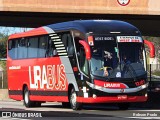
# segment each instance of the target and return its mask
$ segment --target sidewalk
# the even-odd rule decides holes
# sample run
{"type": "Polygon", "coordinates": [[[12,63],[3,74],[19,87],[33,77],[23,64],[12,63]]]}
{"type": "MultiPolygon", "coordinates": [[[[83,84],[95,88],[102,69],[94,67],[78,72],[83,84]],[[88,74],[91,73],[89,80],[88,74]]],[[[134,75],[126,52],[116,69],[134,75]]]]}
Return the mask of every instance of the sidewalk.
{"type": "Polygon", "coordinates": [[[0,89],[0,100],[9,100],[8,93],[8,89],[0,89]]]}

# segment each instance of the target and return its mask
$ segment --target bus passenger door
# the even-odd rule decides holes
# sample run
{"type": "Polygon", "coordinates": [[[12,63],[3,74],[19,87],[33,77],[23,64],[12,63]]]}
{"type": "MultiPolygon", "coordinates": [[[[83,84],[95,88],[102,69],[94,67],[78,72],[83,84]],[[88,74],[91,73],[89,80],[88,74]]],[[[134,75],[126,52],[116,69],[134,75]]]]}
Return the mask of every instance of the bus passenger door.
{"type": "Polygon", "coordinates": [[[87,60],[85,56],[86,56],[85,53],[85,51],[83,47],[81,47],[80,50],[79,60],[80,62],[80,67],[81,71],[85,73],[87,76],[88,74],[88,65],[87,60]]]}

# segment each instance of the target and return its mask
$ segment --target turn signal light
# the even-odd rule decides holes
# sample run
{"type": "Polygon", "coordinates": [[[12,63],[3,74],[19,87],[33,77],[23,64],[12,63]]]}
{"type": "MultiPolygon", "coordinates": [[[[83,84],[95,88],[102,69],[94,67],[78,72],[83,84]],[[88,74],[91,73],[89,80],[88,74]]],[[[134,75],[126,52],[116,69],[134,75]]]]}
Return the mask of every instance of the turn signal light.
{"type": "Polygon", "coordinates": [[[94,41],[93,36],[88,36],[88,43],[90,46],[94,46],[94,41]]]}

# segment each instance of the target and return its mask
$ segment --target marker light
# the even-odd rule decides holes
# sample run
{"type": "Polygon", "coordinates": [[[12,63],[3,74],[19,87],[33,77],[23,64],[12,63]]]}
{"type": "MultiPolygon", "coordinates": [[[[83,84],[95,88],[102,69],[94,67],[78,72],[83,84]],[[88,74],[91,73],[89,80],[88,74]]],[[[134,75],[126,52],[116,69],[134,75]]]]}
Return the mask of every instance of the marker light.
{"type": "Polygon", "coordinates": [[[97,98],[96,94],[93,94],[93,98],[96,99],[97,98]]]}
{"type": "Polygon", "coordinates": [[[146,92],[145,97],[148,97],[148,94],[146,92]]]}
{"type": "Polygon", "coordinates": [[[88,36],[88,43],[90,46],[94,46],[94,41],[93,36],[88,36]]]}

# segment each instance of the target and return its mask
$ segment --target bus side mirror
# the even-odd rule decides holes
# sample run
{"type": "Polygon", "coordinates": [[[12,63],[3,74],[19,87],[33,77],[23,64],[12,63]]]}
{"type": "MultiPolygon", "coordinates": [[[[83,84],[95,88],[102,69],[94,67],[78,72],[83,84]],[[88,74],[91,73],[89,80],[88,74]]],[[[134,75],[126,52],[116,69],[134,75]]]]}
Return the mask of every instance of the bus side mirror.
{"type": "Polygon", "coordinates": [[[149,47],[150,51],[150,58],[154,58],[155,56],[155,48],[152,42],[148,41],[149,40],[144,40],[144,44],[145,44],[149,47]]]}
{"type": "Polygon", "coordinates": [[[89,60],[91,59],[91,52],[90,47],[87,42],[83,41],[85,40],[80,40],[79,42],[84,48],[86,56],[86,59],[89,60]]]}

